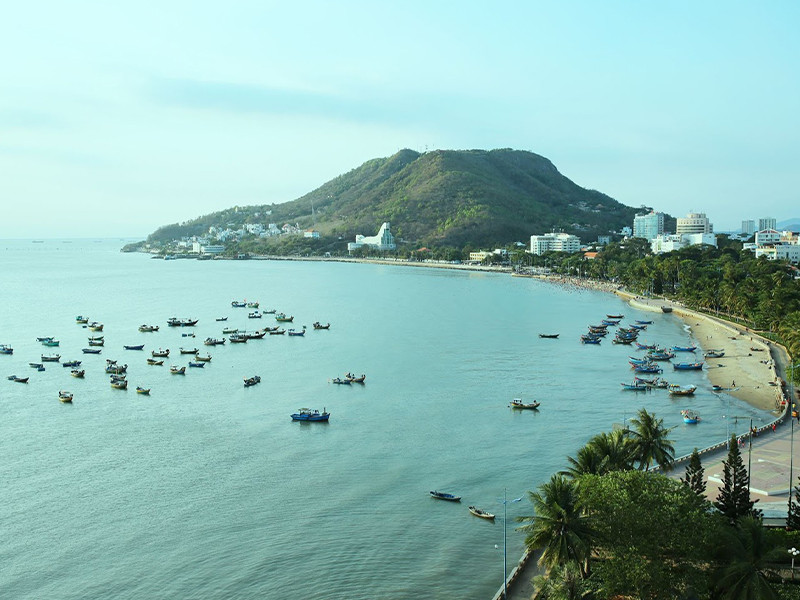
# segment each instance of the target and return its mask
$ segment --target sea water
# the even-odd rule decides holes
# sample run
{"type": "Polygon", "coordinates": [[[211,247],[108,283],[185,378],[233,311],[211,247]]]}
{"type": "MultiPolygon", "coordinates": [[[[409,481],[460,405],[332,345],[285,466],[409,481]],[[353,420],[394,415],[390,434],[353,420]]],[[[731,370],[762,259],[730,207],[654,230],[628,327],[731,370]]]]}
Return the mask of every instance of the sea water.
{"type": "Polygon", "coordinates": [[[769,416],[725,395],[713,394],[703,372],[664,372],[670,382],[698,385],[695,397],[673,399],[663,389],[649,393],[623,392],[620,385],[634,378],[628,360],[636,347],[610,344],[582,345],[578,336],[608,313],[655,321],[639,339],[667,346],[692,342],[691,334],[675,315],[638,312],[613,295],[500,274],[375,265],[286,261],[154,260],[143,254],[119,253],[123,240],[0,241],[1,309],[0,342],[14,346],[13,356],[0,356],[0,456],[0,598],[265,598],[346,599],[489,598],[502,583],[504,521],[476,519],[466,508],[472,504],[503,517],[502,495],[524,501],[507,505],[508,564],[511,568],[524,549],[515,518],[533,512],[525,494],[546,480],[594,434],[625,423],[642,407],[664,419],[679,456],[715,442],[769,416]],[[231,308],[231,301],[247,299],[295,317],[286,327],[307,328],[305,337],[270,336],[244,344],[204,347],[205,337],[222,337],[223,326],[252,330],[276,324],[273,315],[249,320],[250,309],[231,308]],[[104,324],[105,346],[99,356],[81,354],[92,332],[74,321],[79,313],[104,324]],[[86,379],[71,378],[69,369],[49,362],[41,373],[27,365],[53,352],[82,361],[86,379]],[[191,356],[179,354],[179,348],[197,348],[213,357],[206,367],[171,376],[169,364],[186,366],[191,356]],[[111,389],[105,359],[128,365],[129,390],[111,389]],[[292,423],[289,415],[303,406],[331,412],[330,423],[292,423]],[[513,397],[542,402],[538,412],[511,410],[508,403],[513,397]],[[365,385],[333,385],[331,380],[348,372],[367,375],[365,385]],[[146,365],[146,358],[160,346],[172,352],[162,367],[146,365]],[[696,427],[681,423],[680,409],[693,408],[704,418],[696,427]],[[200,319],[195,328],[167,328],[169,317],[200,319]],[[430,489],[462,495],[461,504],[431,499],[430,489]],[[35,340],[44,335],[60,339],[59,348],[45,348],[35,340]],[[73,392],[73,405],[59,403],[58,390],[73,392]],[[242,379],[260,374],[261,384],[245,389],[242,379]],[[5,380],[11,374],[31,377],[27,385],[5,380]],[[139,333],[140,324],[159,324],[159,332],[139,333]],[[124,351],[122,345],[143,344],[144,352],[124,351]],[[312,330],[312,322],[331,323],[330,330],[312,330]],[[135,394],[136,385],[152,389],[150,397],[135,394]],[[559,339],[539,339],[538,333],[560,333],[559,339]]]}

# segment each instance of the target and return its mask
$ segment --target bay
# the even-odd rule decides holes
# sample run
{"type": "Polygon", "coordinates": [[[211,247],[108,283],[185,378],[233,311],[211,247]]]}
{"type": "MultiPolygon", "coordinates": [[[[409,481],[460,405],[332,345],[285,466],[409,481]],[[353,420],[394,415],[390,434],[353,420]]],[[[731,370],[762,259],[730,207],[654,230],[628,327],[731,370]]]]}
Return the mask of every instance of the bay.
{"type": "MultiPolygon", "coordinates": [[[[0,240],[0,265],[3,275],[0,342],[14,346],[13,356],[0,356],[3,375],[31,375],[27,385],[0,379],[1,523],[0,596],[18,598],[420,598],[489,598],[503,582],[503,523],[474,518],[466,509],[471,503],[502,516],[502,496],[521,497],[558,471],[589,437],[627,420],[643,407],[665,420],[679,455],[724,439],[769,415],[727,396],[713,394],[703,372],[663,373],[672,382],[699,385],[695,398],[672,399],[665,393],[622,393],[619,383],[632,381],[628,346],[579,344],[578,336],[608,313],[655,321],[641,339],[666,345],[690,342],[690,333],[676,316],[638,312],[614,296],[500,274],[360,264],[277,261],[165,261],[119,251],[123,240],[0,240]],[[223,325],[251,330],[275,323],[272,315],[248,320],[249,309],[231,308],[231,301],[244,299],[294,315],[294,328],[308,327],[305,337],[275,336],[212,348],[201,345],[206,337],[222,337],[223,325]],[[86,379],[71,378],[67,368],[49,364],[41,374],[27,365],[54,351],[83,363],[86,379]],[[74,322],[79,313],[104,324],[105,345],[100,356],[82,355],[90,331],[74,322]],[[181,377],[168,373],[168,364],[187,365],[179,347],[209,350],[212,362],[181,377]],[[131,390],[112,390],[103,369],[107,358],[127,363],[131,390]],[[329,424],[292,422],[288,416],[302,406],[331,412],[329,424]],[[365,385],[335,386],[329,381],[348,372],[367,374],[365,385]],[[514,396],[543,403],[537,412],[511,410],[507,404],[514,396]],[[157,347],[171,348],[164,367],[147,366],[145,359],[157,347]],[[683,425],[679,410],[691,407],[704,417],[699,426],[683,425]],[[435,489],[464,496],[460,504],[433,500],[427,492],[435,489]],[[200,319],[195,328],[166,327],[172,317],[200,319]],[[35,337],[49,335],[61,340],[58,348],[43,348],[35,337]],[[60,388],[74,392],[73,406],[57,401],[60,388]],[[258,374],[262,384],[245,389],[242,378],[258,374]],[[331,322],[330,331],[313,331],[313,321],[331,322]],[[124,351],[122,345],[145,343],[144,352],[124,351]],[[159,332],[139,333],[144,323],[159,325],[159,332]],[[135,394],[136,385],[152,388],[150,397],[135,394]],[[538,333],[557,333],[559,340],[539,339],[538,333]]],[[[523,539],[513,519],[532,510],[528,501],[508,505],[508,565],[522,555],[523,539]]]]}

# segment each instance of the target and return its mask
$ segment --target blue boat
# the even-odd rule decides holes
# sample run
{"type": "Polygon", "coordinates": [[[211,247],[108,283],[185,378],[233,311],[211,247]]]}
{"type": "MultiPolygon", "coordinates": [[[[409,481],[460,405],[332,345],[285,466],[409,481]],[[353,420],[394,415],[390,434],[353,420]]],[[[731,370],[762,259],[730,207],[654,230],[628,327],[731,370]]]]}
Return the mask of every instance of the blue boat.
{"type": "Polygon", "coordinates": [[[69,367],[73,368],[77,367],[81,365],[81,361],[77,360],[74,360],[70,361],[66,361],[61,365],[64,367],[69,367]]]}
{"type": "Polygon", "coordinates": [[[317,410],[313,410],[308,408],[301,408],[298,413],[291,414],[292,421],[326,422],[329,420],[330,414],[323,409],[321,413],[317,410]]]}
{"type": "Polygon", "coordinates": [[[640,365],[634,366],[634,371],[638,373],[662,373],[664,369],[652,364],[647,365],[640,365]]]}
{"type": "Polygon", "coordinates": [[[642,344],[638,342],[636,342],[637,349],[638,348],[642,350],[656,350],[657,348],[657,344],[652,344],[648,345],[646,344],[642,344]]]}
{"type": "Polygon", "coordinates": [[[447,493],[435,491],[429,491],[430,495],[434,498],[444,500],[455,502],[460,502],[462,497],[447,493]]]}
{"type": "Polygon", "coordinates": [[[651,320],[636,320],[635,322],[638,324],[644,325],[648,325],[653,323],[653,321],[651,320]]]}
{"type": "Polygon", "coordinates": [[[674,352],[695,352],[697,348],[697,346],[672,346],[671,350],[674,352]]]}
{"type": "Polygon", "coordinates": [[[125,345],[122,347],[126,350],[135,350],[139,351],[144,349],[144,344],[140,344],[142,345],[125,345]]]}
{"type": "Polygon", "coordinates": [[[693,363],[674,363],[673,366],[675,370],[702,370],[703,366],[703,362],[695,362],[693,363]]]}
{"type": "Polygon", "coordinates": [[[633,324],[632,323],[631,328],[638,330],[646,330],[647,325],[637,324],[633,324]]]}
{"type": "Polygon", "coordinates": [[[621,321],[617,320],[603,319],[605,320],[601,320],[601,323],[608,326],[608,325],[613,326],[617,325],[621,321]]]}
{"type": "Polygon", "coordinates": [[[599,344],[601,343],[601,339],[596,337],[582,336],[581,335],[581,339],[582,343],[587,344],[599,344]]]}
{"type": "Polygon", "coordinates": [[[83,348],[82,351],[85,354],[100,354],[102,350],[98,348],[83,348]]]}
{"type": "Polygon", "coordinates": [[[652,351],[648,353],[648,359],[655,361],[666,361],[671,359],[675,357],[674,353],[662,351],[652,351]]]}
{"type": "Polygon", "coordinates": [[[685,424],[697,424],[700,420],[699,415],[693,411],[689,410],[682,410],[681,413],[682,416],[685,424]]]}
{"type": "Polygon", "coordinates": [[[9,345],[3,344],[1,345],[0,346],[0,354],[9,355],[13,354],[13,348],[9,345]]]}
{"type": "Polygon", "coordinates": [[[626,383],[621,383],[622,389],[625,391],[648,391],[648,386],[644,384],[635,383],[630,384],[626,383]]]}
{"type": "Polygon", "coordinates": [[[205,364],[204,362],[194,362],[190,361],[188,364],[189,367],[202,368],[204,368],[205,364]]]}
{"type": "Polygon", "coordinates": [[[629,356],[629,361],[632,366],[645,365],[650,364],[650,360],[647,358],[639,358],[631,356],[629,356]]]}

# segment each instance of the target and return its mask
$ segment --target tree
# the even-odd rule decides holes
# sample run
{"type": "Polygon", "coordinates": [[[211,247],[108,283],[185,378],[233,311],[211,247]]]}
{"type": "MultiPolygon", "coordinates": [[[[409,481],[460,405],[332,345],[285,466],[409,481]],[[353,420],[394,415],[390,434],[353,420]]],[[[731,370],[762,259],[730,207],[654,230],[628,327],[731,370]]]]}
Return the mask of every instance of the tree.
{"type": "Polygon", "coordinates": [[[569,468],[561,473],[571,478],[577,478],[584,474],[592,474],[601,475],[610,471],[623,470],[628,470],[632,468],[633,458],[633,447],[626,431],[620,429],[609,432],[604,432],[596,435],[589,440],[586,445],[578,451],[576,458],[568,457],[569,468]]]}
{"type": "Polygon", "coordinates": [[[654,462],[666,471],[671,470],[674,459],[674,448],[671,441],[667,437],[672,429],[663,427],[663,419],[658,419],[644,409],[640,409],[636,417],[630,420],[634,427],[628,434],[633,444],[634,460],[639,463],[640,470],[648,470],[654,462]]]}
{"type": "Polygon", "coordinates": [[[591,591],[587,582],[581,576],[580,569],[576,563],[570,562],[551,570],[549,574],[536,576],[533,581],[535,591],[532,600],[581,600],[590,596],[591,591]]]}
{"type": "Polygon", "coordinates": [[[681,478],[681,482],[688,486],[695,494],[704,499],[707,485],[704,476],[704,470],[696,447],[692,453],[686,470],[685,477],[681,478]]]}
{"type": "Polygon", "coordinates": [[[549,571],[559,566],[572,562],[577,564],[582,578],[588,576],[593,534],[587,515],[579,501],[575,483],[560,474],[554,474],[549,481],[540,485],[537,492],[527,492],[534,509],[534,515],[518,517],[518,521],[526,523],[518,529],[526,534],[525,544],[528,548],[542,551],[538,564],[549,571]]]}
{"type": "Polygon", "coordinates": [[[782,559],[786,550],[778,548],[776,539],[763,527],[759,519],[746,515],[740,519],[736,526],[722,531],[722,536],[715,545],[718,567],[714,574],[714,587],[718,597],[725,600],[770,600],[778,598],[768,579],[770,572],[769,565],[782,559]]]}
{"type": "Polygon", "coordinates": [[[723,463],[723,486],[720,490],[714,505],[726,518],[731,525],[735,525],[739,520],[747,516],[761,518],[761,511],[753,507],[758,500],[752,501],[750,497],[749,486],[749,475],[744,464],[735,435],[732,435],[729,444],[729,450],[727,458],[723,463]]]}
{"type": "Polygon", "coordinates": [[[798,477],[798,485],[793,488],[794,493],[789,495],[789,505],[786,526],[789,531],[795,531],[800,530],[800,477],[798,477]]]}

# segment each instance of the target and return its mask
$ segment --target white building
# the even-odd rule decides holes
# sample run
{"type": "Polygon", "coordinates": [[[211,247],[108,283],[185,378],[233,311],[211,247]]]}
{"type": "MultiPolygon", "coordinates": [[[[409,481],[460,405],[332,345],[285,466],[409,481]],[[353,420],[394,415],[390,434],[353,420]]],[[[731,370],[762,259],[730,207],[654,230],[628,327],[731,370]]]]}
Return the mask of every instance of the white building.
{"type": "Polygon", "coordinates": [[[257,223],[248,223],[244,224],[244,228],[249,234],[257,235],[261,234],[264,230],[263,224],[257,223]]]}
{"type": "Polygon", "coordinates": [[[775,218],[765,217],[767,218],[758,218],[758,231],[769,229],[777,229],[777,222],[775,218]]]}
{"type": "Polygon", "coordinates": [[[367,246],[374,249],[381,250],[392,250],[396,248],[393,236],[390,231],[390,222],[384,222],[378,232],[377,236],[364,236],[360,234],[356,236],[356,241],[348,243],[348,253],[363,246],[367,246]]]}
{"type": "Polygon", "coordinates": [[[664,214],[658,212],[652,211],[647,214],[639,214],[634,217],[633,226],[633,237],[637,237],[651,240],[664,233],[664,214]]]}
{"type": "Polygon", "coordinates": [[[755,220],[743,220],[741,227],[741,233],[750,236],[754,234],[756,230],[755,225],[755,220]]]}
{"type": "Polygon", "coordinates": [[[710,233],[694,233],[690,234],[670,234],[657,236],[651,243],[651,249],[654,254],[659,254],[669,252],[690,246],[703,244],[717,246],[717,241],[716,236],[710,233]]]}
{"type": "Polygon", "coordinates": [[[773,228],[760,230],[755,234],[755,240],[756,246],[774,245],[781,242],[782,234],[773,228]]]}
{"type": "Polygon", "coordinates": [[[542,235],[532,235],[530,250],[533,254],[540,255],[546,252],[551,251],[575,253],[580,251],[580,241],[578,237],[574,235],[563,233],[553,233],[555,232],[542,235]]]}
{"type": "Polygon", "coordinates": [[[713,226],[704,213],[688,213],[686,218],[677,218],[676,234],[706,234],[713,233],[713,226]]]}

